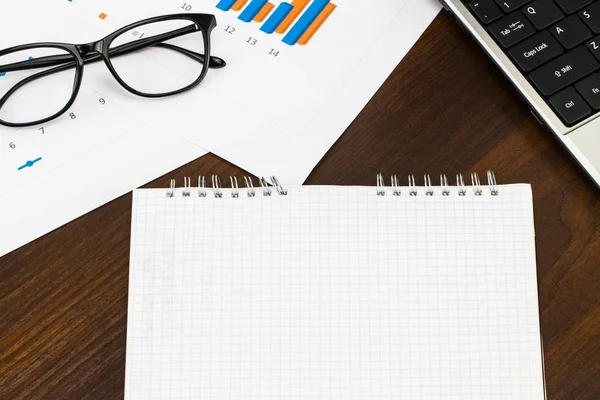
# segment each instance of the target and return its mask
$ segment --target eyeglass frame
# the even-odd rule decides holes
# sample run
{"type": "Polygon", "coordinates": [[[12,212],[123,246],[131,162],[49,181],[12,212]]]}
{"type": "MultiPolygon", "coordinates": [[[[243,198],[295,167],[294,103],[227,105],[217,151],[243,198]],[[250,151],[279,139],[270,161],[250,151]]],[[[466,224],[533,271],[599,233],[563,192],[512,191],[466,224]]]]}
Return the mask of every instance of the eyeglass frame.
{"type": "Polygon", "coordinates": [[[16,84],[0,98],[0,109],[12,95],[22,86],[56,72],[60,72],[67,68],[72,68],[71,63],[75,61],[75,73],[73,89],[70,100],[60,111],[48,117],[35,121],[23,123],[16,123],[0,120],[0,125],[11,127],[25,127],[38,125],[55,119],[66,113],[75,102],[82,84],[83,74],[85,64],[95,62],[102,59],[112,75],[123,88],[135,95],[147,98],[156,98],[172,96],[192,89],[202,82],[210,68],[222,68],[226,66],[226,62],[221,58],[210,55],[210,36],[213,29],[217,26],[216,17],[211,14],[186,13],[184,14],[172,14],[148,18],[125,26],[97,41],[84,44],[77,44],[53,42],[43,42],[14,46],[0,51],[0,57],[21,51],[39,48],[53,48],[65,51],[69,54],[48,56],[0,66],[2,72],[19,71],[57,65],[59,65],[55,68],[39,72],[24,79],[16,84]],[[169,44],[177,48],[177,50],[203,64],[203,70],[195,81],[184,87],[167,93],[145,93],[137,90],[128,85],[118,74],[110,59],[116,54],[108,54],[110,50],[127,47],[123,50],[124,54],[159,44],[167,45],[165,41],[181,36],[188,33],[173,36],[173,34],[189,27],[181,28],[155,36],[124,44],[111,49],[112,42],[123,34],[137,27],[153,23],[182,19],[191,21],[195,23],[196,31],[202,32],[204,43],[204,55],[169,44]],[[69,57],[68,62],[61,65],[59,58],[69,57]],[[205,63],[208,56],[209,63],[205,63]]]}

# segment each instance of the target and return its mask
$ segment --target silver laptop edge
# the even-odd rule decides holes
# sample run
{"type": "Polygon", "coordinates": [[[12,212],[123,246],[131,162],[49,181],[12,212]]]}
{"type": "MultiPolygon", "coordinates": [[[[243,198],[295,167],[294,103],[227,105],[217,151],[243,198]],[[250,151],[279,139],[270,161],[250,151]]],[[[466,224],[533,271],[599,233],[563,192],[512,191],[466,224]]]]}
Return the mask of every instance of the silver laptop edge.
{"type": "Polygon", "coordinates": [[[600,188],[600,113],[572,127],[566,127],[508,57],[470,12],[461,0],[440,0],[446,10],[450,11],[470,34],[474,37],[514,86],[529,105],[532,112],[538,120],[547,126],[550,130],[572,154],[600,188]]]}

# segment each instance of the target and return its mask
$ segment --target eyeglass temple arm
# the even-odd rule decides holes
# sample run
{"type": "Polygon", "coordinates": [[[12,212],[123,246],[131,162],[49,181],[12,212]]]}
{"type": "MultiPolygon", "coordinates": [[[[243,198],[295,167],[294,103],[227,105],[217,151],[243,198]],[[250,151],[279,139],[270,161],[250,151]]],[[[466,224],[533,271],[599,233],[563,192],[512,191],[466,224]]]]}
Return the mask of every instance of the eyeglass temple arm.
{"type": "MultiPolygon", "coordinates": [[[[194,24],[174,31],[124,44],[109,50],[109,56],[118,56],[130,53],[146,47],[154,46],[167,48],[181,53],[203,64],[205,63],[205,57],[203,54],[191,51],[171,44],[161,42],[172,39],[196,30],[194,24]],[[194,27],[193,31],[189,27],[194,27]]],[[[76,66],[71,55],[56,55],[54,56],[46,56],[21,62],[0,66],[0,72],[9,72],[26,70],[54,66],[61,66],[50,71],[55,72],[64,71],[63,67],[69,67],[76,66]]],[[[227,65],[222,58],[211,56],[209,59],[209,68],[221,68],[227,65]]],[[[89,63],[99,61],[102,56],[98,53],[90,53],[84,57],[84,62],[89,63]]]]}

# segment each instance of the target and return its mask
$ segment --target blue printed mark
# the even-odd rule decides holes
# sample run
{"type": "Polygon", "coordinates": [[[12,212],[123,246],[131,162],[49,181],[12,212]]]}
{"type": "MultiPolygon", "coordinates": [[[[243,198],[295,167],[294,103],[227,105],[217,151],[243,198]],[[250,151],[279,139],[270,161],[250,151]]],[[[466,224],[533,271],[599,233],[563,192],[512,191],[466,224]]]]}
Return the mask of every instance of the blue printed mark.
{"type": "Polygon", "coordinates": [[[6,75],[6,73],[4,72],[0,72],[0,77],[2,77],[6,75]]]}
{"type": "Polygon", "coordinates": [[[19,167],[18,168],[19,171],[29,167],[33,167],[35,163],[36,163],[42,160],[42,157],[38,157],[37,159],[28,161],[23,165],[19,167]]]}
{"type": "Polygon", "coordinates": [[[229,11],[236,2],[236,0],[222,0],[217,4],[217,8],[224,11],[229,11]]]}

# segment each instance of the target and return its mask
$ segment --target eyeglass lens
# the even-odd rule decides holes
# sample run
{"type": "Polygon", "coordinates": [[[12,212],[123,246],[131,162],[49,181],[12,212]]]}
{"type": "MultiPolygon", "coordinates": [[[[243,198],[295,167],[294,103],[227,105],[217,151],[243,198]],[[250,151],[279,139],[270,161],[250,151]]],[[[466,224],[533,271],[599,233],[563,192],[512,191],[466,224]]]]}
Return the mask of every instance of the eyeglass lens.
{"type": "Polygon", "coordinates": [[[0,120],[11,123],[24,123],[41,120],[52,116],[60,112],[69,102],[73,94],[76,75],[76,64],[75,57],[65,50],[51,47],[40,47],[14,52],[0,57],[0,98],[6,100],[0,107],[0,120]],[[29,60],[47,59],[49,57],[54,57],[60,60],[50,65],[29,69],[24,68],[15,71],[3,72],[1,67],[22,62],[26,65],[29,60]]]}
{"type": "Polygon", "coordinates": [[[205,42],[203,32],[192,20],[169,20],[139,26],[125,32],[114,39],[109,48],[109,55],[110,61],[117,74],[127,86],[137,91],[150,95],[167,94],[190,86],[200,78],[207,65],[194,58],[194,54],[201,55],[205,54],[205,42]],[[138,50],[129,51],[132,46],[138,50]],[[149,46],[143,44],[157,43],[149,46]]]}

